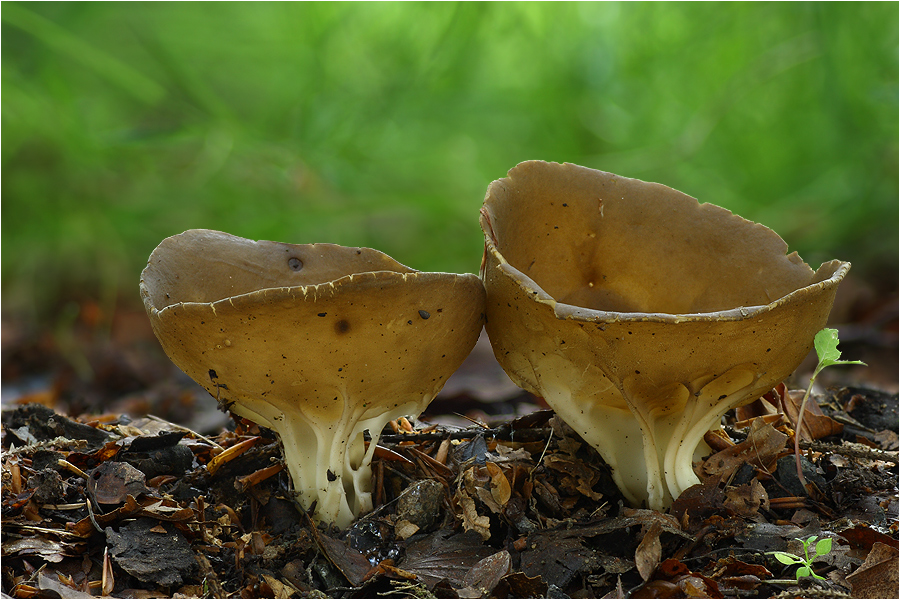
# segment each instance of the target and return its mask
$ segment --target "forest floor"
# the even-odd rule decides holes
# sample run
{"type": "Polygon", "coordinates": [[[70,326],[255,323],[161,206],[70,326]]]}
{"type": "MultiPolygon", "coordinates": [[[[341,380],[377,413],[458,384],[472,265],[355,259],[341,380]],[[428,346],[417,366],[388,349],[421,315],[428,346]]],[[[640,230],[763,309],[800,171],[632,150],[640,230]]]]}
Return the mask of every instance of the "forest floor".
{"type": "Polygon", "coordinates": [[[154,597],[547,598],[697,598],[898,597],[898,492],[897,296],[841,328],[843,358],[865,360],[870,368],[835,368],[814,396],[818,409],[800,437],[807,488],[798,479],[792,442],[799,395],[781,385],[755,404],[727,413],[723,436],[711,440],[715,453],[694,467],[702,483],[687,490],[666,512],[627,507],[601,457],[538,399],[516,388],[497,366],[484,339],[419,421],[394,421],[381,438],[373,465],[373,510],[342,531],[315,525],[293,500],[278,440],[272,432],[218,411],[215,400],[175,368],[161,352],[143,312],[123,310],[105,317],[95,304],[81,304],[73,326],[41,334],[9,318],[3,324],[2,592],[6,598],[154,597]],[[799,576],[787,553],[807,559],[813,576],[799,576]]]}

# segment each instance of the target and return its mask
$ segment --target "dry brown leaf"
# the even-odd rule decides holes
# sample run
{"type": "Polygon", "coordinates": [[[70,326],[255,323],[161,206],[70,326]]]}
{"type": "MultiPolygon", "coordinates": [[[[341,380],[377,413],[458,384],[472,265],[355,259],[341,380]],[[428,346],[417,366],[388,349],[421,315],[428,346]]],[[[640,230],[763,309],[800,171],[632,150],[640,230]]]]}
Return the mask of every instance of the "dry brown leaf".
{"type": "Polygon", "coordinates": [[[853,598],[893,598],[898,597],[898,568],[898,549],[876,541],[862,566],[853,573],[845,577],[851,585],[853,598]]]}
{"type": "Polygon", "coordinates": [[[644,535],[635,552],[635,564],[638,571],[644,581],[648,581],[659,563],[661,558],[662,546],[659,538],[662,531],[661,522],[657,521],[651,524],[644,535]]]}
{"type": "Polygon", "coordinates": [[[487,462],[485,466],[491,478],[491,494],[493,498],[500,507],[504,507],[509,501],[511,494],[511,489],[509,481],[501,469],[494,462],[487,462]]]}
{"type": "Polygon", "coordinates": [[[765,509],[769,509],[769,500],[768,495],[759,480],[754,478],[747,484],[738,486],[726,487],[725,494],[724,506],[738,515],[746,517],[750,517],[756,514],[761,507],[765,509]]]}
{"type": "Polygon", "coordinates": [[[489,517],[479,515],[474,500],[465,491],[461,489],[457,496],[458,505],[462,508],[462,519],[464,530],[477,532],[484,541],[490,539],[490,521],[489,517]]]}
{"type": "Polygon", "coordinates": [[[494,553],[494,549],[482,545],[478,535],[472,532],[456,534],[449,530],[441,530],[416,540],[407,547],[405,556],[399,567],[406,571],[414,574],[431,587],[445,578],[453,586],[458,588],[465,587],[464,577],[477,562],[494,553]]]}
{"type": "Polygon", "coordinates": [[[347,579],[354,586],[358,586],[365,581],[372,567],[367,558],[357,550],[349,546],[347,542],[334,539],[312,528],[313,533],[320,548],[329,560],[347,579]]]}
{"type": "Polygon", "coordinates": [[[405,519],[397,522],[395,526],[395,535],[402,540],[406,540],[420,530],[419,526],[405,519]]]}
{"type": "Polygon", "coordinates": [[[765,470],[769,469],[777,454],[783,449],[788,438],[769,424],[765,423],[762,419],[758,418],[753,420],[747,439],[740,443],[712,455],[702,464],[702,472],[710,476],[718,476],[722,479],[728,479],[743,463],[748,463],[758,468],[765,470]]]}
{"type": "Polygon", "coordinates": [[[263,573],[262,576],[265,582],[271,590],[275,599],[285,599],[292,598],[295,590],[292,586],[287,585],[281,581],[270,575],[263,573]]]}
{"type": "Polygon", "coordinates": [[[481,560],[473,566],[465,576],[463,580],[467,587],[475,590],[479,592],[483,595],[489,595],[498,584],[501,578],[508,574],[511,568],[511,557],[508,551],[503,550],[481,560]]]}
{"type": "Polygon", "coordinates": [[[602,498],[602,494],[595,492],[592,488],[600,480],[600,473],[587,465],[582,461],[577,460],[572,456],[567,457],[561,454],[552,454],[544,457],[543,464],[549,469],[563,474],[559,481],[560,487],[572,494],[579,493],[597,502],[602,498]]]}
{"type": "MultiPolygon", "coordinates": [[[[800,434],[800,439],[810,441],[831,435],[840,434],[843,430],[844,425],[823,414],[817,402],[808,400],[803,418],[800,434]]],[[[777,395],[781,402],[781,409],[785,414],[792,424],[796,424],[798,419],[800,406],[806,391],[802,390],[789,390],[777,395]]]]}
{"type": "Polygon", "coordinates": [[[745,421],[749,421],[757,417],[767,417],[779,414],[779,403],[778,396],[785,387],[783,383],[780,384],[753,402],[746,405],[735,408],[735,417],[738,422],[745,421]]]}
{"type": "Polygon", "coordinates": [[[144,473],[127,463],[107,461],[90,471],[87,486],[88,491],[92,498],[101,504],[115,505],[124,502],[128,495],[137,497],[141,494],[149,494],[153,493],[146,487],[144,473]]]}

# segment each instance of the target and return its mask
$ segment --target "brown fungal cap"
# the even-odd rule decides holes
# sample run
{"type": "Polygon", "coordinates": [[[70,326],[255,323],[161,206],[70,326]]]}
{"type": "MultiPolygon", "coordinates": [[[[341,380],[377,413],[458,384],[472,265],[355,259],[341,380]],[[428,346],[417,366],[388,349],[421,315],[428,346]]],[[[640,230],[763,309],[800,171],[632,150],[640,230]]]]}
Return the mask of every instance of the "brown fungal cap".
{"type": "Polygon", "coordinates": [[[318,501],[317,514],[324,520],[346,526],[355,514],[370,507],[367,474],[371,453],[363,453],[362,431],[368,429],[372,437],[371,452],[386,421],[404,415],[419,415],[475,345],[483,320],[484,290],[477,276],[415,271],[374,250],[323,244],[297,245],[248,240],[209,230],[192,230],[164,240],[153,253],[142,275],[141,292],[154,329],[170,359],[229,409],[280,433],[295,487],[305,508],[318,501]],[[327,480],[324,465],[351,481],[327,480]]]}
{"type": "Polygon", "coordinates": [[[850,264],[831,260],[814,273],[774,232],[711,204],[703,204],[671,188],[572,165],[533,161],[520,164],[488,188],[481,220],[486,242],[482,273],[488,295],[486,327],[498,359],[516,383],[544,397],[611,465],[620,488],[631,501],[660,508],[696,481],[690,460],[702,447],[702,436],[728,408],[753,400],[790,374],[811,349],[814,335],[825,325],[837,286],[850,264]]]}

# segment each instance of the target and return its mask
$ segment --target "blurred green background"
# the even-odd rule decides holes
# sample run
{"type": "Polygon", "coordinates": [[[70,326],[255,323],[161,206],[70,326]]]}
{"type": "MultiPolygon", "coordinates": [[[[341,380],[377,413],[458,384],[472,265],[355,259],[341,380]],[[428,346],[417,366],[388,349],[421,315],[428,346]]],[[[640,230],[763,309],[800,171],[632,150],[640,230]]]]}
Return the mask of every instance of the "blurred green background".
{"type": "Polygon", "coordinates": [[[487,185],[523,159],[566,161],[668,185],[774,228],[813,267],[832,257],[853,261],[855,274],[896,287],[898,251],[898,3],[623,3],[439,3],[2,3],[2,304],[4,312],[39,321],[53,316],[62,302],[96,297],[104,307],[138,301],[138,279],[149,253],[163,238],[193,227],[219,229],[245,237],[298,243],[325,242],[376,247],[415,269],[477,272],[483,247],[477,215],[487,185]]]}

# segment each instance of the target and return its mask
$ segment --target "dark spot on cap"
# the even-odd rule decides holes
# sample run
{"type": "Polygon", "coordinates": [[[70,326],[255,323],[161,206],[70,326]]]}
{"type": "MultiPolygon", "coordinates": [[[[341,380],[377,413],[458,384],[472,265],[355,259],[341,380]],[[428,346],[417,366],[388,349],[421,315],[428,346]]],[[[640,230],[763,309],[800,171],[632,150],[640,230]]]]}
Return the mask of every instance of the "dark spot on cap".
{"type": "Polygon", "coordinates": [[[294,271],[298,271],[302,269],[303,265],[302,261],[295,257],[289,258],[287,263],[290,269],[294,271]]]}
{"type": "Polygon", "coordinates": [[[418,313],[422,319],[426,319],[430,318],[430,313],[424,310],[419,310],[418,313]]]}
{"type": "Polygon", "coordinates": [[[208,372],[208,374],[211,380],[213,380],[217,379],[217,374],[215,370],[211,369],[208,372]]]}
{"type": "Polygon", "coordinates": [[[321,312],[323,313],[318,313],[318,315],[316,316],[323,317],[327,316],[327,312],[321,312]]]}
{"type": "Polygon", "coordinates": [[[335,323],[335,331],[340,334],[343,334],[349,331],[351,327],[347,320],[341,319],[335,323]]]}
{"type": "Polygon", "coordinates": [[[337,477],[330,469],[328,470],[327,471],[327,477],[329,482],[333,482],[336,481],[337,477]]]}

